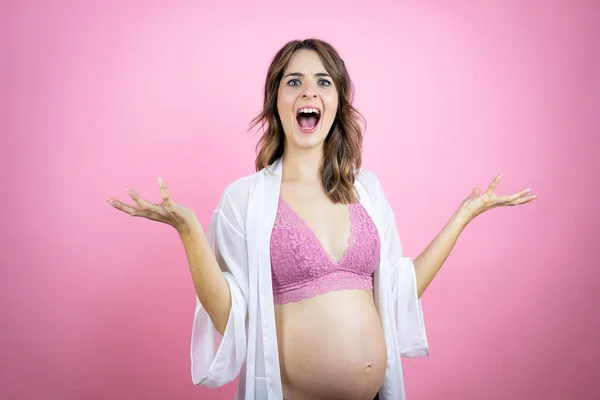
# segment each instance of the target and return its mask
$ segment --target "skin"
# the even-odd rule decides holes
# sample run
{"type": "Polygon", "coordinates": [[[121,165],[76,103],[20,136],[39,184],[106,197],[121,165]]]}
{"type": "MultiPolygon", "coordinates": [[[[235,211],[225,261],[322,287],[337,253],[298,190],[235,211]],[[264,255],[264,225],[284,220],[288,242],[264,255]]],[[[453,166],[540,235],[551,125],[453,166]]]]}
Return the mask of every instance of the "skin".
{"type": "Polygon", "coordinates": [[[130,197],[135,201],[135,205],[129,205],[111,197],[105,200],[116,209],[134,217],[144,218],[174,227],[182,241],[186,254],[194,286],[199,299],[209,315],[216,329],[223,335],[226,327],[231,307],[231,294],[229,288],[195,213],[191,209],[173,201],[163,180],[159,176],[158,184],[162,202],[158,205],[143,199],[134,189],[125,189],[130,197]]]}
{"type": "MultiPolygon", "coordinates": [[[[334,291],[295,303],[275,306],[284,398],[289,399],[372,399],[382,384],[386,361],[385,344],[383,334],[371,291],[355,290],[334,291]]],[[[326,71],[315,51],[302,50],[296,53],[288,65],[279,89],[278,110],[284,130],[285,140],[281,194],[284,198],[315,233],[322,247],[335,260],[339,260],[346,247],[349,234],[348,206],[332,203],[325,195],[320,182],[319,168],[323,153],[323,143],[334,119],[337,106],[337,91],[319,80],[326,71]],[[314,134],[306,135],[296,127],[296,111],[299,106],[312,105],[323,105],[322,127],[314,134]],[[286,76],[296,71],[303,76],[290,83],[286,76]]],[[[495,195],[495,189],[502,178],[501,174],[489,186],[485,193],[476,187],[460,205],[442,230],[429,245],[414,261],[419,298],[431,282],[447,258],[464,228],[477,216],[486,211],[502,206],[515,206],[531,202],[536,196],[528,195],[530,188],[505,196],[495,195]]]]}
{"type": "MultiPolygon", "coordinates": [[[[313,399],[372,399],[382,384],[386,361],[386,350],[383,334],[371,291],[357,290],[340,290],[293,303],[275,306],[275,313],[284,398],[288,400],[313,399]]],[[[295,52],[279,86],[277,108],[284,130],[285,140],[283,160],[281,195],[313,231],[323,249],[335,260],[339,260],[346,249],[350,228],[348,206],[332,203],[326,196],[320,183],[319,168],[323,155],[323,143],[334,120],[338,105],[338,95],[331,78],[321,75],[327,73],[317,53],[306,50],[295,52]],[[315,106],[321,109],[320,127],[314,134],[304,134],[296,126],[296,110],[303,106],[315,106]]],[[[134,190],[128,188],[128,193],[135,203],[132,207],[111,197],[106,199],[113,207],[132,216],[141,217],[175,226],[185,245],[197,292],[206,296],[204,303],[213,303],[211,318],[221,333],[224,331],[230,306],[229,293],[212,256],[207,255],[204,233],[193,211],[172,201],[163,181],[158,179],[162,202],[154,204],[141,198],[134,190]],[[214,276],[208,277],[210,271],[216,271],[214,276]],[[206,287],[199,287],[207,282],[211,283],[206,287]],[[210,297],[205,294],[212,290],[210,297]]],[[[526,204],[536,198],[527,188],[513,194],[501,196],[494,192],[502,178],[500,174],[485,191],[475,188],[460,204],[446,225],[426,248],[414,261],[419,298],[436,275],[453,248],[461,232],[479,215],[494,208],[526,204]]]]}
{"type": "Polygon", "coordinates": [[[527,188],[513,194],[500,196],[495,193],[496,187],[504,177],[501,173],[490,183],[486,191],[482,192],[477,186],[463,201],[459,206],[443,229],[426,248],[414,261],[418,293],[419,298],[432,281],[449,255],[463,230],[478,216],[487,211],[500,207],[512,207],[528,203],[534,200],[538,196],[529,194],[531,189],[527,188]]]}
{"type": "MultiPolygon", "coordinates": [[[[384,336],[371,290],[339,290],[291,303],[275,306],[279,354],[284,398],[288,400],[307,399],[373,399],[382,384],[387,360],[384,336]]],[[[336,261],[340,260],[347,247],[350,234],[349,205],[333,204],[324,191],[319,173],[325,139],[334,121],[338,106],[338,93],[317,53],[309,50],[299,50],[290,60],[279,86],[277,108],[285,134],[282,174],[281,195],[285,200],[313,231],[323,249],[336,261]],[[308,135],[298,129],[296,121],[297,110],[305,106],[320,108],[322,112],[317,131],[308,135]]]]}
{"type": "Polygon", "coordinates": [[[318,156],[322,157],[323,143],[334,121],[338,107],[338,93],[332,80],[316,52],[308,50],[299,50],[292,57],[283,75],[278,91],[277,110],[284,129],[285,139],[284,154],[288,154],[288,158],[309,157],[313,160],[321,160],[318,156]],[[315,107],[321,109],[320,127],[315,133],[306,134],[297,129],[296,111],[303,107],[315,107]]]}

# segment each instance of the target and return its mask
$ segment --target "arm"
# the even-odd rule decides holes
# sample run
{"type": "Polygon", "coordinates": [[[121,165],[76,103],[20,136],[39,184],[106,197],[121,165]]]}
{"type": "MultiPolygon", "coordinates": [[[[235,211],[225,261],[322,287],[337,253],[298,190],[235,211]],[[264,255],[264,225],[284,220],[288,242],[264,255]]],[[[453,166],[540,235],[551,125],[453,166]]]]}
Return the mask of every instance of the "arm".
{"type": "Polygon", "coordinates": [[[469,223],[480,214],[488,210],[502,206],[514,206],[524,204],[533,200],[538,196],[532,195],[527,195],[531,189],[527,188],[513,194],[502,196],[495,195],[496,187],[503,177],[501,173],[489,185],[485,193],[476,187],[463,201],[448,223],[424,251],[414,261],[419,298],[431,282],[452,250],[460,234],[469,223]]]}
{"type": "Polygon", "coordinates": [[[427,247],[414,261],[415,271],[417,283],[418,295],[419,298],[432,281],[454,247],[459,236],[467,225],[466,220],[459,217],[458,213],[455,213],[447,224],[427,247]]]}
{"type": "Polygon", "coordinates": [[[239,216],[244,204],[236,193],[231,196],[226,188],[216,209],[213,213],[204,235],[201,230],[192,230],[182,237],[190,265],[190,269],[197,292],[191,343],[191,371],[194,384],[213,388],[220,387],[234,380],[239,374],[246,358],[248,344],[246,334],[249,312],[246,299],[249,297],[247,247],[244,222],[239,216]],[[222,338],[215,348],[216,342],[217,330],[222,338]],[[239,202],[234,205],[233,200],[239,202]]]}
{"type": "MultiPolygon", "coordinates": [[[[136,206],[128,205],[110,197],[106,200],[116,208],[130,215],[137,217],[142,217],[170,225],[176,229],[184,245],[198,300],[216,329],[223,335],[227,324],[232,306],[232,295],[227,277],[223,273],[221,266],[231,274],[232,270],[214,256],[218,251],[213,252],[212,247],[218,250],[217,245],[211,247],[194,212],[188,208],[172,201],[164,181],[159,176],[158,181],[162,200],[162,204],[153,204],[142,198],[132,189],[127,189],[128,194],[136,202],[136,206]]],[[[217,218],[212,218],[209,232],[219,229],[221,238],[227,242],[232,235],[242,236],[234,229],[231,235],[226,228],[219,228],[217,218]]],[[[225,253],[230,253],[229,261],[233,264],[241,257],[233,251],[228,251],[225,244],[225,253]]],[[[218,206],[224,206],[226,196],[222,196],[218,206]]],[[[231,276],[232,285],[236,286],[235,277],[231,276]]],[[[243,268],[232,268],[239,274],[243,268]]],[[[223,211],[219,209],[215,214],[221,215],[223,211]]],[[[232,247],[241,247],[239,241],[232,247]]]]}
{"type": "Polygon", "coordinates": [[[184,246],[194,286],[199,300],[206,311],[209,315],[218,332],[223,336],[227,323],[231,308],[231,293],[227,282],[211,249],[203,230],[199,223],[196,223],[184,232],[178,232],[184,246]]]}

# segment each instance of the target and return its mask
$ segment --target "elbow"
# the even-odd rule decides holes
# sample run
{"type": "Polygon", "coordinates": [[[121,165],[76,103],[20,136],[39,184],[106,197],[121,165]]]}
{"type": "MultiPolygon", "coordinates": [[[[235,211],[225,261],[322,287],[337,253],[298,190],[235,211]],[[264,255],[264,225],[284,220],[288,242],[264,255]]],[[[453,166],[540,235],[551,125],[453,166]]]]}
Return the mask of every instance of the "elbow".
{"type": "Polygon", "coordinates": [[[417,279],[417,283],[416,287],[417,291],[417,297],[419,300],[427,288],[429,284],[417,279]]]}
{"type": "Polygon", "coordinates": [[[227,325],[227,323],[225,323],[225,325],[215,325],[216,330],[218,331],[221,336],[224,336],[227,325]]]}
{"type": "Polygon", "coordinates": [[[216,331],[222,335],[220,336],[224,336],[228,322],[228,318],[222,319],[213,319],[211,316],[211,320],[216,331]]]}
{"type": "Polygon", "coordinates": [[[216,330],[224,337],[229,320],[231,319],[232,307],[231,297],[229,297],[225,306],[221,313],[219,320],[212,320],[216,330]]]}

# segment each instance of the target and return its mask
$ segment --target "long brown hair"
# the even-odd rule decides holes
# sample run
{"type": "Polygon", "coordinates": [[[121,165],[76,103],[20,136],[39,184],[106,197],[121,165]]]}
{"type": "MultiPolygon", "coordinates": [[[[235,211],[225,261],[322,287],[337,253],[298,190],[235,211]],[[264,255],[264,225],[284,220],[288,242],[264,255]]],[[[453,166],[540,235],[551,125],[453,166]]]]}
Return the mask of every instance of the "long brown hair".
{"type": "Polygon", "coordinates": [[[279,50],[272,61],[267,74],[265,86],[263,111],[251,122],[250,129],[260,124],[264,132],[257,145],[256,171],[263,169],[282,156],[284,151],[284,132],[277,109],[277,98],[280,81],[289,62],[295,52],[302,49],[316,51],[333,81],[339,96],[339,105],[332,127],[325,140],[323,161],[320,169],[323,186],[328,197],[335,203],[353,203],[358,199],[354,189],[354,182],[361,163],[363,133],[360,122],[367,126],[363,117],[352,105],[354,88],[344,62],[334,47],[322,40],[311,38],[302,41],[298,40],[290,41],[279,50]]]}

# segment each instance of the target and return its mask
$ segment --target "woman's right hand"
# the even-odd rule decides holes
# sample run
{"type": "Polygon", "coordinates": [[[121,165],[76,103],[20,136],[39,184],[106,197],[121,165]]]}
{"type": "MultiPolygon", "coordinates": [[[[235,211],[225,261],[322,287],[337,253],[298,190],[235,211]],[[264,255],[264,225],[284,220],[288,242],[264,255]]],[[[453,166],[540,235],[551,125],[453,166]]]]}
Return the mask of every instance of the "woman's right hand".
{"type": "Polygon", "coordinates": [[[194,212],[190,209],[182,205],[175,203],[170,197],[164,181],[159,176],[158,183],[162,200],[162,204],[155,204],[145,200],[138,195],[133,189],[127,189],[127,192],[135,202],[137,206],[130,206],[110,197],[105,200],[117,209],[135,217],[142,217],[167,224],[172,226],[177,230],[180,235],[187,233],[194,228],[201,227],[194,212]]]}

